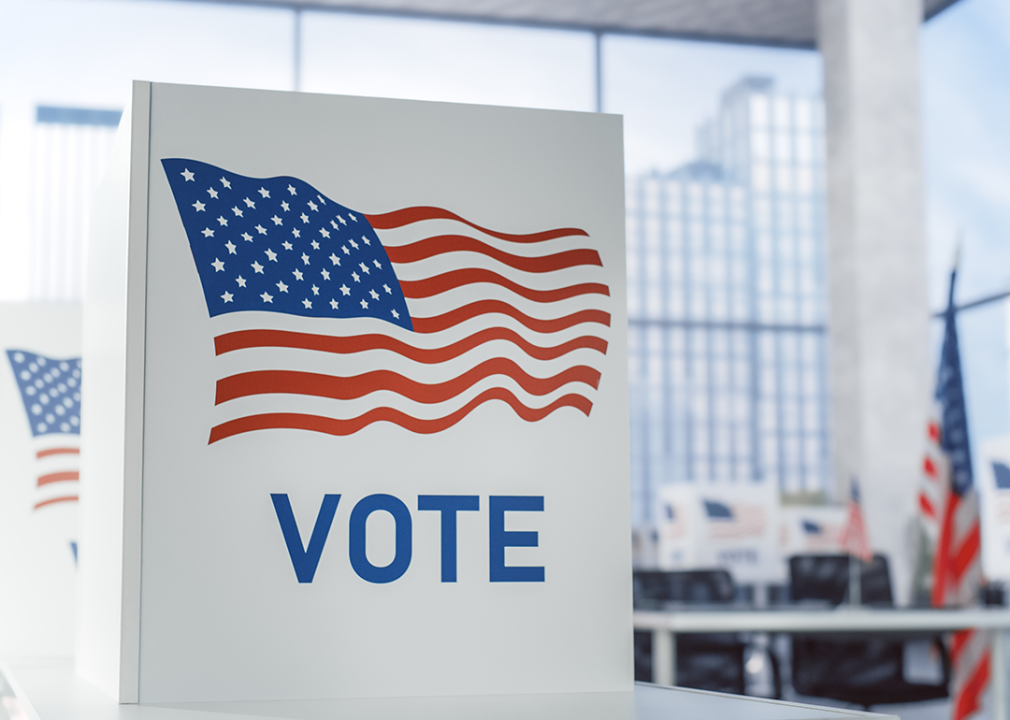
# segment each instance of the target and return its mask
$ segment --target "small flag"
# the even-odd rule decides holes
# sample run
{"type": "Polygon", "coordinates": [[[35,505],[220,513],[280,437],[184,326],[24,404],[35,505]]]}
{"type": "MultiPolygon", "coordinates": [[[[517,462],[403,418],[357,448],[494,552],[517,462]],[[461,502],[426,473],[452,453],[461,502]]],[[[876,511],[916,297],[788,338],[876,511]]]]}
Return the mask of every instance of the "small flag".
{"type": "Polygon", "coordinates": [[[873,556],[861,508],[861,498],[858,483],[854,477],[851,484],[851,494],[847,519],[841,535],[841,545],[849,554],[865,562],[869,562],[873,556]]]}
{"type": "Polygon", "coordinates": [[[765,532],[766,526],[765,510],[759,505],[755,504],[738,503],[730,504],[723,502],[703,499],[705,514],[708,521],[709,537],[716,539],[740,538],[760,536],[765,532]]]}
{"type": "Polygon", "coordinates": [[[78,501],[80,440],[81,358],[55,359],[21,349],[9,349],[7,354],[23,403],[25,414],[32,437],[32,451],[35,457],[36,479],[36,494],[34,504],[35,510],[55,504],[78,501]]]}

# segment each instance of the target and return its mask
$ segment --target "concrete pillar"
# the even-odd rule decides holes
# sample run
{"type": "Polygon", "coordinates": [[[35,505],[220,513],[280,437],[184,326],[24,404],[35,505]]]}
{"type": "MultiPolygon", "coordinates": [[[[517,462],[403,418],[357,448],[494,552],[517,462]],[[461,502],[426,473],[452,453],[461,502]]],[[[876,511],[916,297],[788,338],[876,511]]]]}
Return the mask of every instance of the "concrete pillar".
{"type": "Polygon", "coordinates": [[[925,425],[933,374],[929,354],[920,116],[919,37],[923,0],[818,0],[819,45],[823,58],[827,140],[827,172],[833,467],[837,500],[848,500],[850,477],[858,477],[863,495],[863,506],[872,545],[889,556],[896,599],[905,602],[910,594],[911,564],[908,534],[924,447],[925,425]]]}

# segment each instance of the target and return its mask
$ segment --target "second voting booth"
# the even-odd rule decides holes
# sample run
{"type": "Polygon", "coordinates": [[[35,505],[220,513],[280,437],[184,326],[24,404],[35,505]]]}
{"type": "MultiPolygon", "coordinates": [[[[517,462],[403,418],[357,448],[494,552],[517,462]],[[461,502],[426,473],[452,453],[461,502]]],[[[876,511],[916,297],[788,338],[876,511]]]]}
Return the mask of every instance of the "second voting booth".
{"type": "Polygon", "coordinates": [[[123,703],[631,690],[632,676],[622,125],[616,116],[151,84],[136,83],[109,173],[95,207],[85,324],[84,451],[78,672],[123,703]]]}

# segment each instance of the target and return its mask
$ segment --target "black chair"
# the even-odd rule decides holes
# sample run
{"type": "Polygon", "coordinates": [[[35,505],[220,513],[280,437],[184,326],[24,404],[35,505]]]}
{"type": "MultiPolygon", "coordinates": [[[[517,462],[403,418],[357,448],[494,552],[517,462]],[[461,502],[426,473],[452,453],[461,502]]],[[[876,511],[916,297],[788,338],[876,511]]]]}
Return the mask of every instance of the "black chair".
{"type": "MultiPolygon", "coordinates": [[[[914,702],[947,697],[950,674],[949,658],[941,635],[930,636],[929,640],[938,654],[942,676],[937,683],[909,682],[904,673],[905,642],[885,635],[869,637],[835,633],[830,635],[794,635],[792,643],[792,682],[794,690],[801,695],[830,698],[868,707],[879,704],[914,702]]],[[[791,591],[794,602],[801,603],[814,601],[833,606],[848,602],[849,572],[849,556],[839,554],[794,556],[790,558],[791,591]]],[[[893,604],[887,559],[876,554],[870,562],[862,564],[861,591],[863,604],[890,608],[893,604]]]]}
{"type": "MultiPolygon", "coordinates": [[[[745,694],[745,653],[748,646],[734,633],[714,634],[677,634],[676,639],[676,674],[678,686],[738,694],[745,694]]],[[[678,603],[688,605],[723,605],[733,602],[736,596],[736,587],[729,573],[724,570],[700,570],[696,571],[634,571],[634,605],[636,609],[662,609],[678,603]]],[[[635,677],[637,681],[652,682],[652,633],[643,631],[635,631],[635,677]]],[[[770,654],[776,697],[781,695],[777,659],[770,654]]]]}

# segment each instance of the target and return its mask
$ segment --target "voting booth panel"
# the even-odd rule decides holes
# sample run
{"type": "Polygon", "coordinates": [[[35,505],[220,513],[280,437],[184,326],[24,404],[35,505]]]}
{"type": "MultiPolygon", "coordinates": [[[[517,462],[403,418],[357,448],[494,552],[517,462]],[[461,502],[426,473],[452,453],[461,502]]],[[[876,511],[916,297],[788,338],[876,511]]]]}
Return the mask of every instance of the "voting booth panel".
{"type": "Polygon", "coordinates": [[[86,355],[108,359],[86,399],[113,434],[87,436],[100,460],[85,469],[84,487],[101,499],[86,509],[80,672],[123,701],[154,702],[630,690],[632,679],[622,129],[615,116],[137,83],[112,169],[96,208],[89,319],[86,355]]]}
{"type": "Polygon", "coordinates": [[[0,596],[0,656],[8,658],[67,656],[73,654],[76,583],[78,480],[80,463],[81,309],[75,305],[25,304],[0,304],[0,576],[4,588],[0,596]]]}

